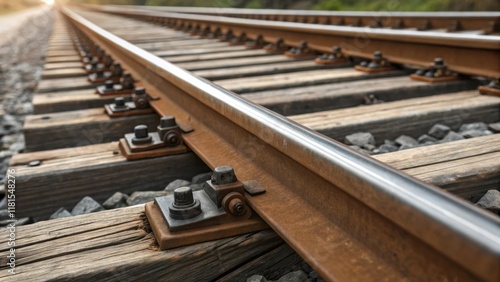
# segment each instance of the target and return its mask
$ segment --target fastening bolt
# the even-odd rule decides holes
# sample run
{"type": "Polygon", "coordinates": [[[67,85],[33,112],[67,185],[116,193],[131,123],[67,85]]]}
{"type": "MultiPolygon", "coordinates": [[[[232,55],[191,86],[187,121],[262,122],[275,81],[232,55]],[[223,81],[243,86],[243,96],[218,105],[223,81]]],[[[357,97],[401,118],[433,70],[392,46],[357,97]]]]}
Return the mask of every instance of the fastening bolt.
{"type": "Polygon", "coordinates": [[[106,89],[113,89],[114,83],[112,80],[106,80],[104,84],[106,89]]]}
{"type": "Polygon", "coordinates": [[[437,66],[443,66],[444,64],[444,60],[441,58],[435,58],[434,61],[434,65],[437,66]]]}
{"type": "Polygon", "coordinates": [[[374,59],[382,59],[382,55],[381,51],[375,51],[373,54],[374,59]]]}
{"type": "Polygon", "coordinates": [[[176,126],[176,124],[175,117],[171,116],[163,116],[160,121],[160,127],[162,127],[163,128],[176,126]]]}
{"type": "Polygon", "coordinates": [[[152,136],[149,135],[147,126],[145,125],[139,125],[134,128],[134,133],[135,137],[133,138],[132,139],[132,143],[135,144],[144,144],[151,143],[152,141],[152,136]]]}
{"type": "Polygon", "coordinates": [[[212,184],[217,185],[233,183],[237,181],[237,179],[234,170],[231,166],[220,166],[215,168],[214,172],[211,177],[211,180],[212,184]]]}
{"type": "Polygon", "coordinates": [[[202,213],[200,201],[194,198],[193,192],[190,187],[181,187],[174,190],[174,202],[169,205],[169,217],[179,220],[183,220],[192,218],[197,216],[202,213]]]}
{"type": "Polygon", "coordinates": [[[116,97],[115,99],[114,97],[114,102],[117,107],[124,107],[125,105],[125,99],[122,97],[116,97]]]}
{"type": "Polygon", "coordinates": [[[146,93],[145,88],[143,87],[136,87],[135,90],[135,94],[138,95],[145,95],[146,93]]]}
{"type": "Polygon", "coordinates": [[[149,136],[148,129],[146,125],[137,125],[139,126],[135,126],[134,129],[135,138],[140,139],[147,138],[149,136]]]}
{"type": "Polygon", "coordinates": [[[191,188],[189,187],[181,187],[174,190],[174,207],[183,207],[192,205],[194,202],[193,192],[191,188]]]}

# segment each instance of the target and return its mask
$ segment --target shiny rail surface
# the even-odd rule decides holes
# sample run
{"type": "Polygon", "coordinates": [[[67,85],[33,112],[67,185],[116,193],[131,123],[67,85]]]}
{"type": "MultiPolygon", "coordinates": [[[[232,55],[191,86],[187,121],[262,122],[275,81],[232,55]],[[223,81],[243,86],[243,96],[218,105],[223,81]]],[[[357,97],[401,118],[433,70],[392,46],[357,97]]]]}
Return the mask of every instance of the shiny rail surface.
{"type": "Polygon", "coordinates": [[[106,11],[110,12],[116,9],[128,9],[132,11],[140,9],[154,11],[158,11],[230,17],[252,19],[306,23],[329,24],[335,25],[381,27],[398,29],[409,28],[421,30],[429,30],[442,29],[446,31],[453,32],[475,31],[483,33],[500,33],[500,12],[405,12],[393,11],[389,9],[395,7],[388,7],[388,11],[376,12],[327,11],[280,10],[272,9],[249,9],[227,8],[214,8],[147,6],[129,6],[125,5],[115,6],[111,6],[99,7],[106,11]]]}
{"type": "MultiPolygon", "coordinates": [[[[327,280],[400,280],[404,279],[429,280],[464,278],[468,280],[481,279],[497,282],[500,277],[500,220],[481,210],[453,197],[440,189],[423,183],[383,164],[353,151],[342,145],[192,74],[149,53],[102,29],[67,8],[60,8],[70,23],[101,46],[146,86],[149,92],[161,99],[150,102],[152,106],[160,115],[174,115],[180,123],[189,123],[195,130],[184,137],[186,144],[212,168],[221,165],[232,165],[241,181],[256,181],[268,190],[263,196],[247,197],[251,207],[314,268],[327,280]],[[248,150],[241,151],[242,143],[248,150]]],[[[162,17],[183,21],[218,21],[200,16],[138,12],[137,16],[162,17]]],[[[254,21],[238,20],[241,26],[265,26],[254,21]]],[[[308,27],[294,24],[293,29],[299,28],[303,32],[314,32],[308,27]]],[[[232,20],[223,19],[217,22],[237,25],[232,20]]],[[[334,30],[347,35],[355,30],[334,30]]],[[[499,44],[485,39],[485,46],[499,44]]],[[[267,29],[280,28],[282,24],[277,24],[267,29]]]]}
{"type": "Polygon", "coordinates": [[[227,17],[175,13],[155,11],[122,9],[118,8],[112,10],[95,6],[90,9],[156,22],[178,28],[189,28],[214,31],[218,30],[223,34],[230,31],[235,37],[245,33],[246,37],[254,40],[260,36],[267,42],[274,42],[278,39],[282,39],[286,45],[298,47],[302,41],[307,42],[308,48],[321,52],[331,52],[332,46],[340,46],[343,53],[348,56],[371,59],[375,51],[381,51],[384,57],[392,63],[426,67],[437,57],[443,58],[447,63],[449,69],[461,74],[490,77],[495,78],[500,76],[500,36],[488,35],[462,34],[438,32],[423,32],[408,30],[376,29],[369,28],[269,21],[231,18],[227,17]]]}

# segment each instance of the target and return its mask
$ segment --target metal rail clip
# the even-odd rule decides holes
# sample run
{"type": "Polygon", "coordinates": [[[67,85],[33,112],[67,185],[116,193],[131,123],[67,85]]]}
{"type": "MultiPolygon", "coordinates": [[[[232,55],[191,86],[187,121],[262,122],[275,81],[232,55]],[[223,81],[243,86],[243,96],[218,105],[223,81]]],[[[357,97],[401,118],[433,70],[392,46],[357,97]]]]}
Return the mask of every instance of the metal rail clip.
{"type": "Polygon", "coordinates": [[[153,113],[154,111],[151,107],[149,102],[150,98],[143,87],[136,87],[134,92],[129,99],[122,97],[117,97],[114,99],[114,103],[108,104],[104,106],[106,112],[108,116],[113,117],[118,117],[133,116],[149,114],[153,113]]]}
{"type": "Polygon", "coordinates": [[[119,148],[127,160],[133,160],[156,157],[184,153],[188,151],[188,149],[183,143],[182,132],[186,133],[192,131],[192,128],[184,126],[183,130],[177,123],[174,116],[163,116],[161,120],[156,132],[148,132],[148,129],[146,125],[139,125],[134,128],[134,133],[129,133],[119,140],[119,148]]]}
{"type": "Polygon", "coordinates": [[[244,196],[245,188],[242,182],[238,181],[231,165],[216,167],[210,180],[203,184],[203,190],[194,191],[189,187],[182,187],[175,190],[173,195],[156,198],[154,202],[146,203],[145,212],[161,250],[243,234],[269,228],[263,220],[250,209],[244,196]]]}

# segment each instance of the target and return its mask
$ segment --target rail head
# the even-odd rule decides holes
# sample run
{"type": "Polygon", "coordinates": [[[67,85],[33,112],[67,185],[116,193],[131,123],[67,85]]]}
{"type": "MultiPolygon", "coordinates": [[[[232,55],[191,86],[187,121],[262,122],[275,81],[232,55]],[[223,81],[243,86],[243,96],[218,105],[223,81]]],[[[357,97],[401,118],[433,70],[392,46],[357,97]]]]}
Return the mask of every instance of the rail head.
{"type": "MultiPolygon", "coordinates": [[[[217,151],[217,157],[213,159],[214,154],[206,153],[207,148],[211,148],[206,142],[190,140],[188,145],[211,166],[227,164],[241,157],[229,148],[238,148],[241,139],[254,139],[264,147],[261,162],[275,156],[280,156],[285,163],[275,173],[286,171],[303,171],[315,179],[307,179],[312,183],[329,183],[326,187],[309,186],[287,192],[290,197],[300,195],[304,205],[318,212],[318,218],[322,218],[321,231],[334,230],[338,227],[327,198],[315,198],[314,208],[308,195],[328,193],[322,190],[340,189],[345,193],[371,209],[479,278],[493,280],[500,277],[500,271],[497,267],[500,260],[500,220],[479,209],[457,199],[436,187],[425,184],[370,158],[364,156],[338,143],[251,102],[143,50],[93,24],[69,9],[62,7],[61,11],[74,25],[109,50],[127,65],[136,67],[129,70],[146,82],[150,81],[140,71],[150,69],[149,77],[153,76],[157,83],[150,88],[159,89],[162,84],[171,86],[168,91],[160,89],[163,98],[156,102],[156,108],[161,114],[166,108],[163,104],[170,99],[169,95],[178,95],[175,100],[193,103],[180,110],[200,126],[211,129],[201,133],[215,142],[227,144],[222,151],[217,151]],[[232,128],[215,125],[216,121],[201,117],[195,111],[200,109],[207,109],[207,116],[228,120],[224,123],[232,128]],[[235,134],[226,132],[233,129],[235,134]],[[240,138],[232,135],[245,135],[240,138]],[[223,141],[219,136],[226,136],[223,141]]],[[[255,163],[240,164],[236,169],[247,170],[241,180],[258,180],[263,177],[262,183],[275,185],[267,188],[270,193],[249,200],[252,207],[289,243],[302,255],[312,259],[314,265],[324,277],[332,279],[336,276],[330,272],[331,263],[327,260],[335,258],[333,252],[321,260],[315,259],[314,254],[299,242],[304,230],[290,231],[283,220],[266,204],[271,201],[280,201],[280,195],[272,190],[282,191],[276,175],[263,175],[257,166],[264,164],[255,159],[255,163]]],[[[301,175],[286,175],[291,178],[298,179],[301,175]]]]}

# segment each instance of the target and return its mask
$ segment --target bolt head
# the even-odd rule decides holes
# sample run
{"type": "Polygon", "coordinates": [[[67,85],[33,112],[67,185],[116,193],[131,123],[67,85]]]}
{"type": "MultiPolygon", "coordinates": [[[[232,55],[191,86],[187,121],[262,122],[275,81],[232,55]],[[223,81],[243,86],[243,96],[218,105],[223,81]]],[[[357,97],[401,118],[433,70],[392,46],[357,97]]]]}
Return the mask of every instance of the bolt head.
{"type": "Polygon", "coordinates": [[[212,175],[211,180],[213,184],[217,185],[233,183],[237,181],[236,174],[235,176],[234,169],[230,166],[220,166],[215,168],[214,172],[212,175]]]}
{"type": "Polygon", "coordinates": [[[171,116],[163,116],[160,120],[160,127],[162,127],[163,128],[176,126],[176,124],[175,117],[171,116]]]}
{"type": "Polygon", "coordinates": [[[114,102],[116,106],[124,106],[125,104],[125,99],[122,97],[116,97],[115,99],[114,97],[114,102]]]}
{"type": "Polygon", "coordinates": [[[135,138],[139,139],[143,138],[147,138],[149,136],[148,129],[146,125],[137,125],[139,126],[135,126],[134,130],[135,138]]]}
{"type": "Polygon", "coordinates": [[[136,87],[135,90],[135,94],[138,95],[142,95],[146,94],[146,92],[144,87],[136,87]]]}
{"type": "Polygon", "coordinates": [[[112,80],[106,80],[104,84],[106,89],[113,89],[114,83],[112,80]]]}
{"type": "Polygon", "coordinates": [[[382,58],[382,54],[381,51],[376,51],[373,53],[373,57],[376,58],[382,58]]]}
{"type": "Polygon", "coordinates": [[[444,60],[441,58],[435,58],[434,61],[434,65],[438,65],[440,66],[444,65],[444,60]]]}
{"type": "Polygon", "coordinates": [[[178,207],[189,206],[193,204],[194,202],[193,192],[191,188],[189,187],[181,187],[174,190],[174,206],[178,207]]]}

